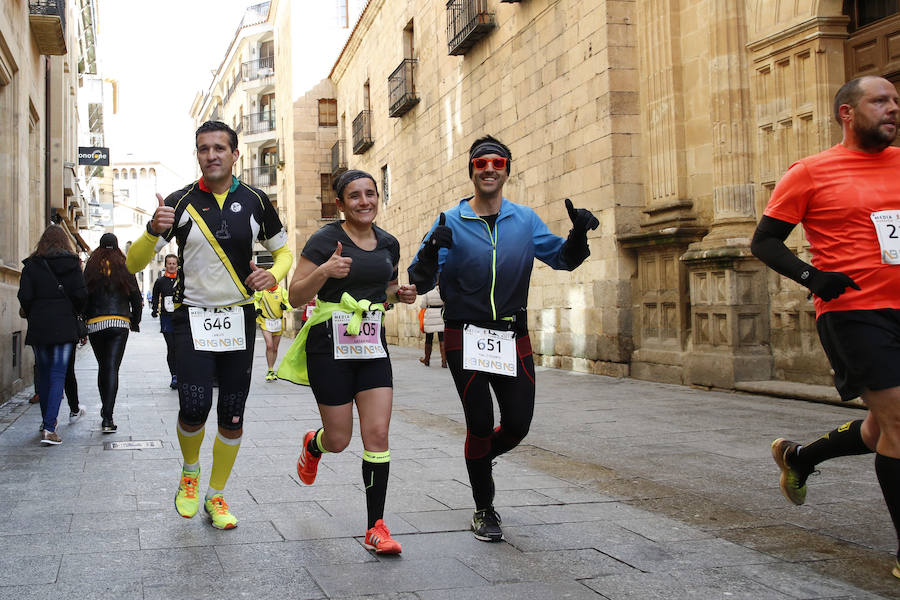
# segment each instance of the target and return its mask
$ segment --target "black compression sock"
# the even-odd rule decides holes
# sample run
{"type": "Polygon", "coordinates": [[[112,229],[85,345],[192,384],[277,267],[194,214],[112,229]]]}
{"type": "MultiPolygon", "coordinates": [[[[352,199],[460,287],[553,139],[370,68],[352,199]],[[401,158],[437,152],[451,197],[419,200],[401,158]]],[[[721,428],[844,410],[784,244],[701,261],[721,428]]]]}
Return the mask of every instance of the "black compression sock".
{"type": "Polygon", "coordinates": [[[844,424],[809,444],[803,445],[793,457],[789,457],[790,466],[802,469],[813,470],[816,465],[824,461],[837,457],[864,454],[872,452],[862,440],[861,433],[862,420],[856,420],[844,424]]]}
{"type": "Polygon", "coordinates": [[[367,529],[372,528],[377,520],[383,519],[390,463],[390,451],[376,452],[364,451],[362,465],[362,474],[365,487],[368,523],[367,529]]]}
{"type": "MultiPolygon", "coordinates": [[[[876,474],[882,490],[884,498],[893,522],[898,540],[900,540],[900,459],[888,457],[880,454],[876,454],[875,461],[875,466],[876,474]]],[[[900,550],[897,555],[899,561],[900,559],[900,550]]]]}
{"type": "Polygon", "coordinates": [[[323,428],[321,428],[316,431],[316,435],[312,437],[307,445],[307,449],[313,457],[320,457],[323,453],[318,444],[317,441],[323,432],[323,428]]]}
{"type": "Polygon", "coordinates": [[[475,503],[476,510],[486,509],[492,507],[495,489],[492,474],[492,461],[488,457],[477,459],[466,459],[466,464],[472,489],[473,498],[475,503]]]}

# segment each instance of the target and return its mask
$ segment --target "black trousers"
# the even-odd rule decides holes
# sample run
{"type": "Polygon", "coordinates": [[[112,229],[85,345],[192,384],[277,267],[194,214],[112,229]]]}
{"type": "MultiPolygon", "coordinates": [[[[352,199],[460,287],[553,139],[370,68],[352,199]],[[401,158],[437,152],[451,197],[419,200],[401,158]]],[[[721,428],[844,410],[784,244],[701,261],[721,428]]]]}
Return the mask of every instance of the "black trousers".
{"type": "Polygon", "coordinates": [[[129,332],[127,327],[111,327],[88,335],[98,366],[98,388],[102,406],[100,415],[104,419],[112,419],[119,382],[118,373],[124,354],[129,332]]]}
{"type": "Polygon", "coordinates": [[[163,334],[167,348],[167,353],[166,357],[170,375],[174,376],[176,373],[176,345],[174,332],[163,332],[163,334]]]}

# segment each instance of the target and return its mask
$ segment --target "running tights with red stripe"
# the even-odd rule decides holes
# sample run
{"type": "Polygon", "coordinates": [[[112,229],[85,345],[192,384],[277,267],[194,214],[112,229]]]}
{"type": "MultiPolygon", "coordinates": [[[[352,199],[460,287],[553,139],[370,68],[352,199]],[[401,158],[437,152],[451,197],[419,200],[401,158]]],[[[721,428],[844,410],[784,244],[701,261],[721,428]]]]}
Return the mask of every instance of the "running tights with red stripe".
{"type": "Polygon", "coordinates": [[[517,446],[528,433],[534,410],[535,388],[535,373],[530,339],[527,334],[517,339],[517,376],[513,377],[466,370],[462,366],[462,332],[457,329],[445,329],[445,345],[448,365],[454,380],[465,414],[467,433],[465,445],[465,459],[477,511],[493,506],[494,486],[492,475],[492,460],[517,446]],[[495,428],[491,389],[493,389],[500,412],[500,426],[495,428]]]}

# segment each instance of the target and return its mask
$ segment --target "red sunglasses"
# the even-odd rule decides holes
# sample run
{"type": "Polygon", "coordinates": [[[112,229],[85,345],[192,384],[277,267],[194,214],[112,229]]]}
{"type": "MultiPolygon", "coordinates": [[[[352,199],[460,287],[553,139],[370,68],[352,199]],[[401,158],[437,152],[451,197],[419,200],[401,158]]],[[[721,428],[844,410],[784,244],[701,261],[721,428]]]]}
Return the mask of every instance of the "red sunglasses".
{"type": "Polygon", "coordinates": [[[494,170],[502,170],[506,168],[508,159],[504,157],[499,157],[491,159],[483,158],[473,158],[471,162],[475,168],[480,170],[486,168],[489,162],[492,163],[494,170]]]}

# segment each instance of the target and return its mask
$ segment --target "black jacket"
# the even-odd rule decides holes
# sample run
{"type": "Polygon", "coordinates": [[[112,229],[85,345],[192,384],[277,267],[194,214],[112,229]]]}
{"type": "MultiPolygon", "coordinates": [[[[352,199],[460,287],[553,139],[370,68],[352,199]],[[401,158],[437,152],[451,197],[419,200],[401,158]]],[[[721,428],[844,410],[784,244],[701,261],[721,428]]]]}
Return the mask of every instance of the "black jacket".
{"type": "Polygon", "coordinates": [[[30,345],[52,345],[73,342],[78,339],[75,313],[83,311],[87,296],[87,292],[79,258],[72,253],[61,253],[53,256],[34,256],[24,259],[18,294],[19,301],[28,323],[25,344],[30,345]],[[59,289],[60,284],[64,290],[59,289]]]}
{"type": "Polygon", "coordinates": [[[89,291],[85,312],[85,320],[106,316],[122,316],[130,319],[130,330],[139,332],[139,325],[142,315],[142,297],[135,276],[131,274],[129,284],[130,290],[126,295],[118,286],[114,286],[106,282],[89,291]]]}
{"type": "Polygon", "coordinates": [[[163,298],[167,296],[174,296],[176,291],[176,278],[172,278],[162,275],[155,282],[152,290],[151,303],[151,311],[154,316],[158,313],[166,315],[172,315],[169,311],[165,310],[163,298]]]}

